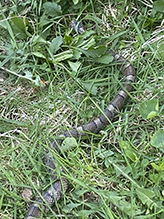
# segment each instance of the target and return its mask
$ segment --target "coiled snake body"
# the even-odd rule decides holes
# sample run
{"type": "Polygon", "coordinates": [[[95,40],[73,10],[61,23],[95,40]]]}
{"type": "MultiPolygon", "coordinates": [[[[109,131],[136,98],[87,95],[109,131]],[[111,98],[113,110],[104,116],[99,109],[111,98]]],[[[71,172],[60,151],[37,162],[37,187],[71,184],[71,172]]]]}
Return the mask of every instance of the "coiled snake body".
{"type": "MultiPolygon", "coordinates": [[[[118,92],[117,94],[107,107],[104,112],[100,116],[88,123],[80,126],[74,129],[67,131],[60,136],[60,138],[55,141],[51,142],[50,148],[60,149],[59,148],[63,141],[61,138],[72,137],[78,138],[78,137],[86,135],[86,132],[94,133],[98,133],[100,130],[104,129],[107,124],[113,119],[115,114],[121,109],[128,97],[128,94],[133,88],[132,84],[135,80],[135,72],[134,68],[130,63],[130,62],[123,57],[117,54],[112,51],[108,51],[113,57],[113,61],[116,62],[118,67],[121,71],[124,77],[123,78],[122,88],[118,92]]],[[[24,219],[31,219],[40,218],[42,212],[47,212],[53,205],[57,201],[61,198],[62,194],[67,190],[68,186],[68,182],[66,178],[62,178],[56,182],[52,185],[50,187],[36,203],[32,204],[27,213],[24,219]]],[[[52,159],[48,153],[46,157],[46,164],[49,168],[50,171],[55,169],[56,167],[52,159]]],[[[83,33],[83,27],[79,25],[79,33],[83,33]]]]}

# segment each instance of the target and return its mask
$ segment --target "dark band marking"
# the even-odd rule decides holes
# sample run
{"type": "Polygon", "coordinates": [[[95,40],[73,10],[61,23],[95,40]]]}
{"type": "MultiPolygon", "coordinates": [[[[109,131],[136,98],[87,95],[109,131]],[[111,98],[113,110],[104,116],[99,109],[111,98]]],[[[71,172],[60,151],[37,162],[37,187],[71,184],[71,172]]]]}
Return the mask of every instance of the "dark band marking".
{"type": "Polygon", "coordinates": [[[117,61],[119,59],[123,59],[121,58],[123,57],[118,54],[113,54],[115,60],[117,61]]]}
{"type": "Polygon", "coordinates": [[[92,123],[96,126],[94,127],[98,128],[98,126],[95,121],[96,120],[92,120],[92,123]]]}
{"type": "MultiPolygon", "coordinates": [[[[52,199],[53,200],[55,200],[54,195],[53,195],[48,191],[44,194],[46,195],[52,199]]],[[[54,188],[54,185],[53,187],[56,193],[57,192],[59,192],[55,189],[57,188],[54,188]]]]}
{"type": "Polygon", "coordinates": [[[69,137],[69,133],[68,132],[64,132],[63,134],[65,137],[69,137]]]}
{"type": "Polygon", "coordinates": [[[109,106],[108,107],[111,105],[117,110],[118,108],[111,102],[109,106]]]}
{"type": "Polygon", "coordinates": [[[130,66],[131,65],[128,61],[128,63],[123,65],[122,68],[123,71],[127,70],[130,66]],[[127,66],[126,67],[126,65],[127,65],[127,66]]]}
{"type": "Polygon", "coordinates": [[[120,95],[124,97],[124,100],[127,96],[127,93],[121,88],[118,93],[120,95]]]}
{"type": "Polygon", "coordinates": [[[131,79],[129,79],[125,78],[127,79],[123,82],[129,82],[133,83],[134,81],[131,79]]]}
{"type": "Polygon", "coordinates": [[[111,115],[112,116],[113,116],[113,112],[109,109],[108,110],[108,106],[105,110],[107,110],[111,115]]]}
{"type": "Polygon", "coordinates": [[[100,122],[100,123],[105,124],[100,117],[102,116],[99,116],[98,118],[100,122]]]}
{"type": "Polygon", "coordinates": [[[125,99],[125,97],[119,93],[117,95],[124,99],[125,99]]]}
{"type": "Polygon", "coordinates": [[[135,74],[132,73],[126,74],[125,78],[126,77],[127,77],[131,75],[131,76],[135,77],[135,74]]]}

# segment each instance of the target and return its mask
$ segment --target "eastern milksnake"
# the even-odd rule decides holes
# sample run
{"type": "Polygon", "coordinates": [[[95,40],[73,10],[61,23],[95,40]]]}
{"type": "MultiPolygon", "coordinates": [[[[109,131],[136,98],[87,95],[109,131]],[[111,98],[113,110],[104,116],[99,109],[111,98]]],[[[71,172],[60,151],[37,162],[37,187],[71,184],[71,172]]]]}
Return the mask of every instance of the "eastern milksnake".
{"type": "MultiPolygon", "coordinates": [[[[73,137],[77,138],[81,136],[85,136],[87,132],[93,133],[97,133],[101,130],[105,128],[114,117],[115,114],[121,109],[128,97],[128,93],[132,90],[133,86],[132,85],[135,80],[135,71],[133,67],[128,60],[112,51],[106,51],[113,56],[113,61],[116,62],[124,77],[123,78],[122,87],[114,98],[109,104],[103,113],[98,117],[94,119],[90,122],[73,129],[65,132],[59,136],[60,138],[55,141],[51,142],[50,147],[51,149],[54,148],[58,150],[63,141],[67,137],[73,137]]],[[[61,197],[64,192],[66,192],[69,183],[64,177],[57,181],[51,186],[49,188],[38,201],[31,205],[24,219],[31,219],[40,218],[41,212],[46,212],[53,206],[54,202],[58,201],[61,197]]],[[[46,164],[50,170],[57,169],[48,152],[46,158],[46,164]]],[[[77,22],[73,20],[72,25],[78,33],[82,34],[85,31],[81,23],[77,26],[77,22]]]]}

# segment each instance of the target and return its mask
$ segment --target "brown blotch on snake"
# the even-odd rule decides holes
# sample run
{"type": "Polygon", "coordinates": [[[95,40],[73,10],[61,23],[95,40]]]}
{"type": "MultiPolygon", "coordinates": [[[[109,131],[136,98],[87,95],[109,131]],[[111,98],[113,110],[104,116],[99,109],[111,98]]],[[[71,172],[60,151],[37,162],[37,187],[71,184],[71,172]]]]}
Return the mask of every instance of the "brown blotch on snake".
{"type": "MultiPolygon", "coordinates": [[[[71,130],[65,132],[59,136],[60,138],[55,141],[51,142],[50,147],[52,149],[54,148],[58,150],[63,141],[67,137],[73,137],[77,138],[81,136],[85,136],[87,131],[87,133],[97,133],[101,130],[105,128],[123,106],[128,97],[128,93],[131,92],[133,87],[132,84],[135,80],[135,72],[134,68],[130,63],[130,62],[123,57],[117,54],[112,51],[108,51],[113,57],[113,62],[116,62],[118,67],[121,71],[123,75],[123,80],[122,87],[114,98],[109,104],[103,113],[98,117],[89,122],[71,130]]],[[[52,185],[49,188],[43,195],[42,197],[38,199],[35,203],[31,205],[24,219],[31,219],[40,218],[42,212],[46,212],[52,207],[54,203],[60,199],[63,193],[65,193],[68,187],[68,179],[62,178],[56,182],[52,185]]],[[[46,164],[50,172],[56,168],[55,164],[49,154],[47,152],[46,159],[46,164]]],[[[83,27],[80,25],[79,27],[81,32],[83,27]]]]}

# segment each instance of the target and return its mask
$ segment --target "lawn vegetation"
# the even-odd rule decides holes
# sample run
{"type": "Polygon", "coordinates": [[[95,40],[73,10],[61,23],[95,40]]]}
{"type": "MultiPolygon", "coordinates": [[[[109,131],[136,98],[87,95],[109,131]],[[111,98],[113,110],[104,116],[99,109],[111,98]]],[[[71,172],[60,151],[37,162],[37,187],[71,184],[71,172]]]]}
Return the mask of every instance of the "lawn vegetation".
{"type": "Polygon", "coordinates": [[[150,219],[164,218],[164,118],[163,114],[164,92],[164,67],[163,63],[164,55],[164,7],[163,0],[154,1],[150,0],[137,1],[117,0],[113,1],[93,0],[84,1],[80,0],[51,0],[47,1],[21,0],[1,0],[0,5],[0,160],[0,218],[5,219],[11,218],[16,219],[24,217],[31,203],[51,185],[52,179],[46,168],[44,161],[44,156],[51,140],[55,138],[61,133],[85,123],[101,114],[117,92],[122,82],[122,76],[110,56],[106,54],[107,48],[125,56],[134,65],[137,75],[133,91],[123,108],[111,123],[98,134],[89,134],[85,139],[66,139],[62,153],[52,152],[59,167],[63,166],[65,173],[57,172],[58,178],[65,176],[69,181],[69,189],[55,206],[41,218],[60,218],[125,219],[150,219]],[[71,28],[70,24],[73,18],[84,23],[86,30],[85,34],[79,35],[71,28]]]}

